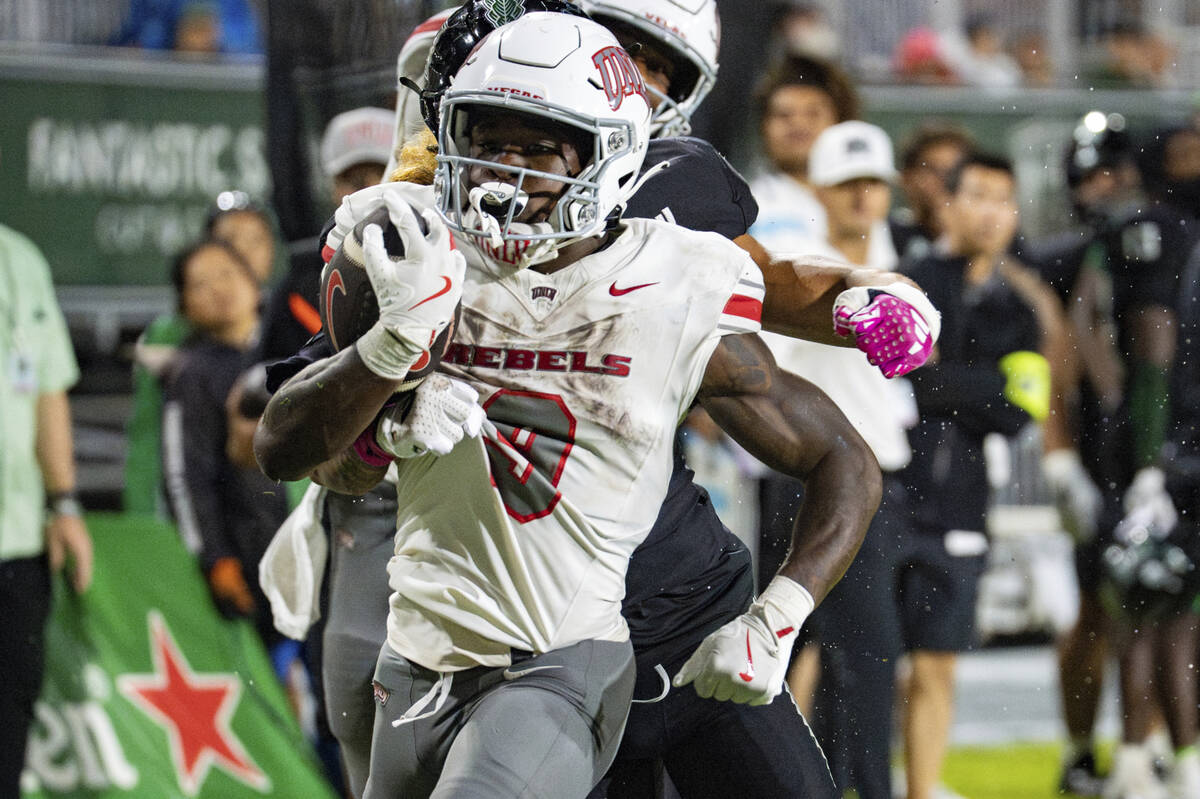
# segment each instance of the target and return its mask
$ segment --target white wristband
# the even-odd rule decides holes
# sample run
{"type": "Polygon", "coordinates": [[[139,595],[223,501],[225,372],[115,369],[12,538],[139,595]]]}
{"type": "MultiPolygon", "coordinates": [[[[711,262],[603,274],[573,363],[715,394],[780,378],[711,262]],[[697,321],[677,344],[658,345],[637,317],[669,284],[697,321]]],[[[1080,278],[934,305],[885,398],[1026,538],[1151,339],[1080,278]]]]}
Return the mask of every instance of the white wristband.
{"type": "Polygon", "coordinates": [[[754,603],[763,608],[776,636],[783,637],[781,630],[792,627],[797,633],[814,608],[815,603],[810,593],[796,581],[778,574],[761,593],[754,603]]]}
{"type": "Polygon", "coordinates": [[[926,295],[919,289],[903,281],[895,281],[888,284],[868,288],[890,294],[907,303],[915,309],[929,326],[932,340],[936,343],[940,335],[941,316],[926,295]]]}
{"type": "Polygon", "coordinates": [[[423,351],[412,346],[412,344],[397,337],[380,323],[376,323],[355,342],[360,357],[370,371],[381,377],[393,380],[402,380],[407,374],[413,364],[417,362],[423,351]]]}

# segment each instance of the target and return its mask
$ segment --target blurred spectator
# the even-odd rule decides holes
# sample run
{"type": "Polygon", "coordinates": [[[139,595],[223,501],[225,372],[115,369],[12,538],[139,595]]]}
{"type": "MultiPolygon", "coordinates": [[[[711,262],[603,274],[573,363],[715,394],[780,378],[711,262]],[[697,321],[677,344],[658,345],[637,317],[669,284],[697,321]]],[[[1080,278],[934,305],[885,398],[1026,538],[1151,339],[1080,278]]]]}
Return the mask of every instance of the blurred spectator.
{"type": "Polygon", "coordinates": [[[344,112],[334,117],[325,129],[321,144],[321,162],[326,179],[332,182],[333,207],[339,206],[345,196],[368,186],[377,185],[382,181],[384,168],[390,158],[394,133],[394,112],[383,108],[365,107],[344,112]]]}
{"type": "Polygon", "coordinates": [[[226,53],[235,54],[262,53],[259,25],[249,0],[131,0],[129,12],[124,25],[111,41],[112,45],[192,53],[226,53]]]}
{"type": "MultiPolygon", "coordinates": [[[[362,188],[380,183],[391,152],[394,129],[394,112],[379,108],[365,107],[345,112],[334,117],[326,128],[320,147],[321,163],[329,188],[332,207],[338,207],[344,197],[362,188]]],[[[258,357],[263,362],[292,356],[320,329],[319,298],[320,275],[324,265],[318,236],[290,244],[290,263],[288,273],[272,292],[268,303],[258,357]]]]}
{"type": "Polygon", "coordinates": [[[772,27],[782,46],[782,55],[793,55],[806,56],[831,62],[839,57],[840,45],[838,34],[831,25],[825,11],[817,4],[795,0],[781,4],[772,27]]]}
{"type": "Polygon", "coordinates": [[[1200,129],[1180,123],[1157,131],[1141,149],[1139,163],[1147,192],[1153,200],[1177,213],[1182,224],[1192,230],[1200,216],[1200,129]]]}
{"type": "Polygon", "coordinates": [[[893,71],[898,82],[926,85],[955,85],[962,82],[947,56],[942,39],[936,31],[926,27],[918,27],[908,31],[900,40],[893,55],[893,71]]]}
{"type": "Polygon", "coordinates": [[[927,255],[944,233],[949,197],[945,184],[946,176],[973,147],[973,139],[966,129],[949,122],[926,121],[909,135],[901,151],[900,183],[906,202],[905,206],[897,208],[889,217],[892,239],[901,260],[912,260],[927,255]]]}
{"type": "MultiPolygon", "coordinates": [[[[810,623],[821,645],[821,680],[812,719],[840,790],[857,789],[861,799],[891,799],[890,761],[891,715],[895,665],[902,652],[896,590],[900,583],[892,561],[901,548],[907,516],[903,508],[903,488],[895,474],[910,462],[911,452],[904,428],[912,423],[911,402],[901,384],[888,381],[856,351],[763,333],[780,366],[813,382],[831,397],[871,447],[883,474],[883,500],[854,563],[814,614],[810,623]]],[[[860,121],[847,121],[828,128],[817,137],[810,157],[809,180],[828,217],[827,235],[810,241],[801,251],[887,271],[893,270],[898,262],[885,219],[890,202],[890,182],[896,178],[891,143],[883,129],[860,121]]],[[[787,542],[761,542],[760,549],[770,552],[786,551],[787,542]]],[[[793,494],[798,498],[803,486],[792,483],[793,494]]],[[[801,683],[798,673],[791,684],[801,683]]]]}
{"type": "Polygon", "coordinates": [[[763,150],[769,164],[768,169],[751,181],[751,189],[759,205],[759,217],[749,232],[769,249],[778,252],[797,252],[797,246],[825,235],[825,212],[808,185],[809,153],[818,135],[831,125],[857,117],[859,109],[856,89],[848,77],[835,65],[805,56],[788,56],[768,73],[756,93],[763,150]]]}
{"type": "Polygon", "coordinates": [[[1107,28],[1101,39],[1099,51],[1103,59],[1084,71],[1084,81],[1089,88],[1164,88],[1171,84],[1173,77],[1171,73],[1174,57],[1173,47],[1163,35],[1149,30],[1139,21],[1127,18],[1118,20],[1107,28]]]}
{"type": "MultiPolygon", "coordinates": [[[[177,312],[156,318],[140,336],[135,348],[133,373],[134,395],[130,419],[126,427],[127,451],[121,507],[127,512],[164,515],[161,453],[162,388],[169,380],[176,364],[179,346],[193,332],[188,320],[177,312]]],[[[210,211],[205,226],[206,235],[226,240],[233,245],[247,262],[260,286],[273,272],[275,243],[269,212],[240,191],[226,191],[219,194],[210,211]]]]}
{"type": "Polygon", "coordinates": [[[1068,341],[1059,302],[1043,281],[1007,254],[1019,222],[1013,166],[1005,159],[981,153],[967,156],[948,176],[949,212],[946,217],[946,252],[930,254],[903,269],[922,286],[942,315],[941,334],[934,361],[911,374],[920,420],[910,436],[914,458],[904,474],[917,544],[908,555],[904,637],[912,665],[904,725],[907,798],[931,799],[940,775],[954,709],[954,677],[957,652],[974,648],[975,601],[989,546],[984,525],[990,495],[982,442],[989,433],[1014,436],[1032,421],[1048,423],[1043,435],[1048,447],[1060,446],[1065,437],[1056,427],[1062,418],[1060,385],[1068,341]]]}
{"type": "Polygon", "coordinates": [[[967,19],[964,29],[964,34],[950,34],[941,36],[942,54],[963,84],[986,88],[1015,88],[1021,84],[1021,72],[1016,62],[1004,49],[1004,33],[991,15],[979,14],[967,19]]]}
{"type": "Polygon", "coordinates": [[[1055,65],[1050,52],[1050,43],[1042,30],[1035,28],[1023,28],[1013,38],[1011,48],[1012,54],[1021,72],[1021,81],[1024,86],[1031,88],[1047,88],[1053,86],[1055,65]]]}
{"type": "Polygon", "coordinates": [[[243,191],[221,191],[210,210],[206,223],[205,232],[208,236],[226,241],[246,260],[260,286],[264,286],[270,282],[275,267],[275,234],[271,212],[243,191]]]}
{"type": "Polygon", "coordinates": [[[49,266],[35,244],[9,227],[0,228],[0,320],[0,358],[4,371],[0,381],[0,525],[0,606],[3,610],[5,627],[0,643],[0,796],[19,797],[29,730],[42,683],[45,647],[45,626],[51,609],[51,574],[67,564],[73,589],[82,593],[92,581],[92,544],[77,501],[70,412],[66,391],[78,380],[79,372],[65,322],[56,301],[49,266]]]}
{"type": "MultiPolygon", "coordinates": [[[[748,232],[772,253],[802,253],[816,241],[823,240],[827,232],[826,213],[809,184],[810,151],[819,135],[830,126],[858,116],[857,92],[847,76],[833,65],[804,56],[788,56],[769,73],[757,92],[763,148],[771,168],[751,181],[750,186],[759,208],[758,218],[748,232]]],[[[758,572],[764,586],[782,562],[791,540],[792,524],[800,501],[797,481],[771,472],[759,482],[760,502],[758,572]]]]}
{"type": "MultiPolygon", "coordinates": [[[[245,259],[230,244],[217,239],[207,239],[185,250],[176,261],[172,275],[181,314],[191,323],[193,331],[181,348],[178,366],[166,387],[162,426],[164,470],[172,511],[186,547],[197,556],[217,608],[226,616],[250,618],[273,655],[285,650],[257,578],[258,563],[269,542],[287,514],[285,491],[255,468],[242,468],[229,461],[226,401],[236,380],[248,365],[246,359],[258,333],[260,288],[245,259]]],[[[274,663],[281,678],[286,673],[282,659],[274,663]]]]}
{"type": "Polygon", "coordinates": [[[183,8],[175,26],[174,44],[172,48],[174,52],[200,55],[220,53],[221,48],[221,23],[213,7],[202,3],[192,3],[183,8]]]}

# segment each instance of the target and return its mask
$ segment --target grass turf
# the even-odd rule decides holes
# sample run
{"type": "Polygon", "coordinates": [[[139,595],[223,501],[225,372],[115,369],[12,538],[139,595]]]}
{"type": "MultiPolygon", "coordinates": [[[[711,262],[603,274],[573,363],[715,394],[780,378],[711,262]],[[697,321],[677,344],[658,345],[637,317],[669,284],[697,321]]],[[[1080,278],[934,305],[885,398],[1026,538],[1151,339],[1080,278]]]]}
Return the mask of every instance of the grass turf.
{"type": "Polygon", "coordinates": [[[957,748],[949,752],[943,770],[943,780],[945,785],[968,799],[1057,799],[1064,796],[1057,791],[1061,752],[1061,747],[1056,744],[1019,744],[995,748],[957,748]]]}

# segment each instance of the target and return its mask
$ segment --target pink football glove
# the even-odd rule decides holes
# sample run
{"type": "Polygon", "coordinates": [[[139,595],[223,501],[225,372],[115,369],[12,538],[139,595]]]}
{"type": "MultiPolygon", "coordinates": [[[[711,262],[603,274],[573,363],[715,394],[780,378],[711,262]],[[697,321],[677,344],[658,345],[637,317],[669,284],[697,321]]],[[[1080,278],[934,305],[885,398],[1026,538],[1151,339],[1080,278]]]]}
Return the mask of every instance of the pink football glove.
{"type": "Polygon", "coordinates": [[[870,363],[878,367],[886,378],[902,376],[922,365],[928,358],[940,332],[940,315],[922,292],[909,284],[897,282],[883,287],[860,287],[843,291],[835,300],[833,312],[835,333],[842,337],[853,336],[857,347],[866,354],[870,363]]]}

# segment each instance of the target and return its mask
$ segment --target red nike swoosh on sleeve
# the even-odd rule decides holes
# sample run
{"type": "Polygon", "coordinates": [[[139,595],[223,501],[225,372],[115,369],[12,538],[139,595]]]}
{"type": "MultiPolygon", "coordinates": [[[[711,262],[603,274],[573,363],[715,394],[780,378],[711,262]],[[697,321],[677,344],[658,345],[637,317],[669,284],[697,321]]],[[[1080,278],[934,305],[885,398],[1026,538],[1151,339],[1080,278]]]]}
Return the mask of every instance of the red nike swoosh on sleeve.
{"type": "Polygon", "coordinates": [[[442,278],[444,285],[440,290],[418,302],[409,308],[408,310],[412,310],[427,302],[431,301],[449,292],[452,286],[452,278],[443,275],[442,278]]]}
{"type": "Polygon", "coordinates": [[[659,283],[657,282],[635,285],[624,288],[618,288],[615,281],[609,286],[609,292],[611,296],[617,297],[625,295],[634,291],[656,285],[659,283]]]}
{"type": "Polygon", "coordinates": [[[738,675],[744,682],[750,682],[754,679],[755,673],[749,631],[747,631],[746,636],[747,662],[747,667],[745,672],[740,672],[738,675]]]}

